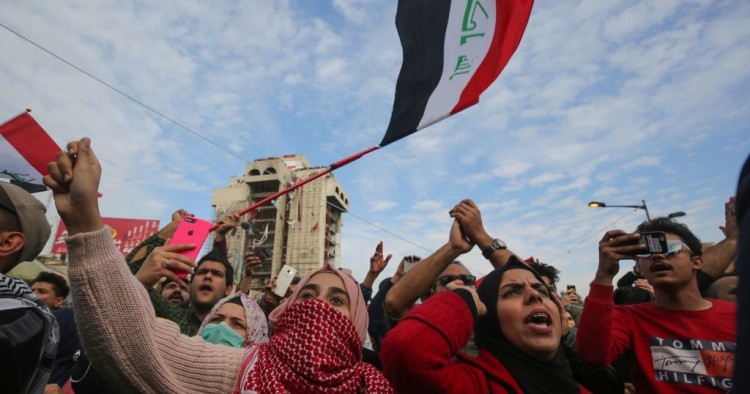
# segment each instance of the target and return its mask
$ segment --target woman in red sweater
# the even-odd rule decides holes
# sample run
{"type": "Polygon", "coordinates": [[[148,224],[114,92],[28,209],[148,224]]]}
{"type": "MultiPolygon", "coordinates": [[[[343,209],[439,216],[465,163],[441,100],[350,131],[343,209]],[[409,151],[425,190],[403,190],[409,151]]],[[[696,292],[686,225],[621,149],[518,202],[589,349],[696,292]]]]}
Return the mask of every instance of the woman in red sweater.
{"type": "Polygon", "coordinates": [[[384,340],[381,355],[385,373],[398,392],[419,393],[573,393],[588,392],[573,380],[570,368],[560,346],[563,324],[560,305],[537,273],[513,256],[508,264],[495,270],[486,277],[476,292],[465,286],[449,284],[450,291],[435,295],[422,305],[409,312],[384,340]],[[476,358],[458,352],[473,332],[480,352],[476,358]]]}

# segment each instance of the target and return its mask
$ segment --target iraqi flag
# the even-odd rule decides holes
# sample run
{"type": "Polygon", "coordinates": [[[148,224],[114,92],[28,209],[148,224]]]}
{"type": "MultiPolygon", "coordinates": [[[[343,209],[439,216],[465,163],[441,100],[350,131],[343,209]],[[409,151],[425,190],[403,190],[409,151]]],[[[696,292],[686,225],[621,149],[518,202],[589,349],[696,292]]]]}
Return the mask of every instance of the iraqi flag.
{"type": "Polygon", "coordinates": [[[530,16],[533,0],[399,0],[396,23],[403,50],[403,62],[397,82],[393,111],[388,129],[380,145],[382,147],[450,116],[477,103],[481,93],[489,87],[499,75],[519,45],[530,16]]]}
{"type": "Polygon", "coordinates": [[[17,185],[32,193],[48,190],[42,183],[42,177],[48,174],[47,164],[55,160],[56,154],[62,150],[49,136],[27,111],[0,126],[0,178],[17,185]]]}

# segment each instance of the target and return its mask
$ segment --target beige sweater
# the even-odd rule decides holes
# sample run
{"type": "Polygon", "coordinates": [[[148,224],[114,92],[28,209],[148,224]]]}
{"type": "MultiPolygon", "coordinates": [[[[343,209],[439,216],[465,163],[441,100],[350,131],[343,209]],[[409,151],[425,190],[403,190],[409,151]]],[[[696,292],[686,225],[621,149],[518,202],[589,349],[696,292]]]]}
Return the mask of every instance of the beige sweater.
{"type": "Polygon", "coordinates": [[[155,393],[232,393],[239,371],[243,350],[225,346],[209,344],[198,337],[190,337],[180,334],[178,326],[173,322],[156,318],[147,292],[129,271],[122,255],[116,248],[111,238],[109,227],[99,231],[75,235],[66,240],[70,259],[69,277],[73,294],[75,314],[81,338],[89,358],[98,371],[112,384],[124,392],[155,393]]]}

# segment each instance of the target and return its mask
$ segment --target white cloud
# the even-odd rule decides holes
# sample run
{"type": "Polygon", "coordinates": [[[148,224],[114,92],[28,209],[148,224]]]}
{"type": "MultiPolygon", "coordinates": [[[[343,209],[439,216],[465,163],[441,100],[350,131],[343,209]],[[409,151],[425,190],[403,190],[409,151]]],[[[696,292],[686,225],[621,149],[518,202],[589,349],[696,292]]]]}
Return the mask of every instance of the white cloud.
{"type": "MultiPolygon", "coordinates": [[[[644,216],[642,211],[588,209],[590,199],[629,205],[645,199],[654,215],[683,210],[685,221],[707,240],[719,240],[723,202],[734,191],[738,169],[749,152],[750,12],[747,2],[578,0],[571,2],[536,2],[523,42],[501,76],[474,107],[373,153],[335,172],[351,199],[342,242],[345,263],[363,278],[373,246],[381,239],[395,255],[429,254],[445,242],[451,222],[447,210],[463,198],[473,198],[481,208],[488,233],[504,239],[520,254],[549,260],[563,270],[562,283],[575,283],[584,295],[596,267],[596,241],[608,225],[632,230],[644,216]],[[386,228],[397,237],[356,219],[353,214],[386,228]]],[[[166,219],[179,206],[209,218],[211,189],[224,186],[230,176],[243,173],[246,159],[302,152],[316,165],[325,165],[379,142],[388,124],[402,54],[394,24],[396,3],[383,0],[339,0],[315,6],[288,2],[247,1],[234,4],[187,2],[176,8],[168,3],[128,3],[109,1],[84,3],[46,2],[0,2],[3,23],[230,151],[221,150],[85,76],[0,28],[0,87],[0,118],[9,118],[31,105],[35,116],[59,144],[88,134],[104,166],[102,211],[108,216],[166,219]]],[[[487,262],[475,250],[463,258],[476,272],[488,272],[487,262]]]]}
{"type": "Polygon", "coordinates": [[[397,206],[398,204],[397,202],[389,200],[380,200],[376,201],[372,201],[370,204],[371,208],[370,208],[372,212],[380,212],[389,210],[397,206]]]}

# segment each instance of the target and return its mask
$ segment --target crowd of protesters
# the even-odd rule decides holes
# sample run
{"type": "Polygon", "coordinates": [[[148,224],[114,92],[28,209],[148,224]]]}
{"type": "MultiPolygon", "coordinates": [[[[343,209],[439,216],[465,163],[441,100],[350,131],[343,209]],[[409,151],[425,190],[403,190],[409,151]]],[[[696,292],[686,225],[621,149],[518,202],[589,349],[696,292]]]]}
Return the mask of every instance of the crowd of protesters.
{"type": "Polygon", "coordinates": [[[97,195],[102,169],[87,138],[70,143],[50,166],[44,182],[53,192],[57,210],[68,231],[70,287],[61,276],[43,272],[28,285],[3,275],[20,262],[31,260],[40,252],[50,234],[43,205],[21,188],[0,182],[0,379],[0,391],[12,393],[125,393],[613,393],[732,393],[737,337],[738,248],[742,249],[737,217],[747,209],[740,190],[738,207],[733,196],[725,205],[724,240],[707,247],[685,225],[664,217],[643,222],[635,231],[609,230],[599,242],[599,261],[587,298],[581,299],[574,285],[558,290],[560,270],[537,259],[520,259],[503,241],[486,233],[479,207],[471,200],[460,201],[448,212],[454,223],[446,230],[447,242],[425,259],[409,254],[400,261],[393,276],[382,280],[376,292],[372,287],[391,259],[381,241],[375,248],[366,277],[361,281],[328,264],[293,281],[283,298],[275,294],[271,285],[254,300],[248,294],[248,285],[261,258],[248,252],[242,272],[235,272],[227,258],[225,234],[238,224],[237,214],[226,216],[217,230],[212,250],[195,262],[180,253],[196,245],[165,245],[188,212],[176,210],[170,223],[122,258],[99,214],[97,195]],[[483,278],[476,278],[458,258],[477,248],[494,269],[483,278]],[[649,253],[639,234],[663,231],[665,251],[649,253]],[[73,307],[64,307],[70,291],[73,307]],[[622,268],[629,269],[615,284],[622,268]],[[185,281],[180,272],[192,274],[185,281]]]}

